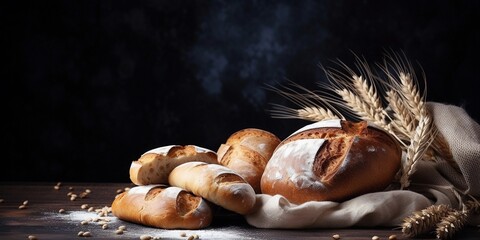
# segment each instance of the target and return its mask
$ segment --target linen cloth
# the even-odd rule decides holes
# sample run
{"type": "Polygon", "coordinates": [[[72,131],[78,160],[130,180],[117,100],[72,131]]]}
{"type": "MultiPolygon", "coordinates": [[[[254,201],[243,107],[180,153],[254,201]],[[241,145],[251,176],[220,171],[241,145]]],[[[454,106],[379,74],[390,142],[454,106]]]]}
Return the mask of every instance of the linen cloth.
{"type": "MultiPolygon", "coordinates": [[[[455,208],[459,208],[459,200],[453,189],[461,194],[468,194],[480,200],[480,126],[463,108],[452,105],[433,102],[428,102],[427,106],[439,131],[449,144],[454,160],[459,166],[460,172],[445,161],[420,161],[416,166],[416,170],[411,176],[411,184],[408,190],[393,189],[361,195],[345,202],[319,201],[312,201],[297,205],[290,202],[281,195],[275,195],[257,194],[256,209],[252,214],[245,216],[248,223],[253,226],[260,228],[283,228],[287,229],[308,228],[340,228],[353,227],[400,226],[404,218],[412,214],[412,212],[421,210],[435,204],[446,204],[455,208]]],[[[476,225],[480,224],[480,215],[472,215],[469,220],[468,224],[476,225]]]]}

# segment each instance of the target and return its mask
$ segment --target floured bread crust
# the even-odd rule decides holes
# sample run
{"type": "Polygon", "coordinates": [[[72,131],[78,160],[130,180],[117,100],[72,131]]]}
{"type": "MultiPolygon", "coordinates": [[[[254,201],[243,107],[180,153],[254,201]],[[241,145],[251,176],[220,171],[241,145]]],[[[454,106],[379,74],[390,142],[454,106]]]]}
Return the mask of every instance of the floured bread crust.
{"type": "Polygon", "coordinates": [[[280,143],[267,165],[261,179],[261,187],[262,193],[273,195],[278,194],[282,195],[294,203],[303,203],[309,201],[342,201],[365,193],[383,190],[391,183],[400,167],[401,155],[401,149],[398,142],[387,133],[380,129],[370,126],[365,122],[356,123],[340,120],[329,120],[308,125],[292,134],[280,143]]]}

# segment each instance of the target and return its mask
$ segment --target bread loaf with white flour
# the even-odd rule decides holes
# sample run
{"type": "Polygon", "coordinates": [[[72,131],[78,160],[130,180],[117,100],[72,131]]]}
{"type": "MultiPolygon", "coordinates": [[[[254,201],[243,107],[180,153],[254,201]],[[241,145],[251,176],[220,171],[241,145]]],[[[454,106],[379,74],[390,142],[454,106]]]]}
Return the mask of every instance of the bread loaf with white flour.
{"type": "Polygon", "coordinates": [[[391,183],[400,168],[402,152],[398,141],[385,131],[363,121],[356,123],[339,119],[322,121],[305,126],[292,134],[281,142],[276,149],[266,167],[261,180],[261,187],[262,193],[272,195],[281,194],[291,202],[299,204],[309,201],[343,201],[365,193],[384,190],[391,183]]]}

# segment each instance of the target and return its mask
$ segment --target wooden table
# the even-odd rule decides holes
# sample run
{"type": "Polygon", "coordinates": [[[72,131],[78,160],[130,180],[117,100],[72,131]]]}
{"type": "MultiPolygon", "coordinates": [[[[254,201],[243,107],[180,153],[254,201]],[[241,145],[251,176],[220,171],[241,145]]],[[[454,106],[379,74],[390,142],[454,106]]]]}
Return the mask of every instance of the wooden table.
{"type": "MultiPolygon", "coordinates": [[[[148,235],[162,239],[188,239],[189,236],[198,235],[200,239],[308,239],[332,239],[333,234],[338,234],[341,239],[372,239],[373,236],[377,236],[381,239],[387,239],[392,235],[396,235],[398,239],[406,239],[402,234],[400,229],[387,228],[369,229],[360,228],[352,229],[314,229],[300,230],[260,229],[249,226],[245,221],[242,216],[233,214],[223,214],[215,215],[211,226],[206,229],[198,230],[168,230],[152,228],[119,220],[110,213],[105,216],[101,216],[101,212],[107,210],[117,193],[134,185],[127,183],[61,183],[60,187],[55,187],[58,183],[42,182],[0,182],[0,211],[0,239],[28,239],[29,234],[39,239],[140,239],[140,235],[148,235]],[[77,235],[81,232],[90,232],[91,237],[81,237],[77,235]],[[121,225],[126,227],[122,234],[115,233],[121,225]],[[72,194],[76,194],[77,198],[72,198],[72,194]],[[60,209],[64,209],[66,211],[61,214],[60,209]],[[103,229],[104,224],[107,228],[103,229]]],[[[480,239],[480,230],[476,227],[468,227],[456,235],[456,239],[480,239]]],[[[434,239],[434,236],[427,236],[420,239],[434,239]]]]}

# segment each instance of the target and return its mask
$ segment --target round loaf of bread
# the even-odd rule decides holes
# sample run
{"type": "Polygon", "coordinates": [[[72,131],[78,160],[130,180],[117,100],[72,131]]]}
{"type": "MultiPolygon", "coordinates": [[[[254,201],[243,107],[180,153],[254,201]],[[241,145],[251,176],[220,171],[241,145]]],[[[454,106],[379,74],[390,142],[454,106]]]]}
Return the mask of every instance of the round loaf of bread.
{"type": "Polygon", "coordinates": [[[144,186],[136,186],[127,191],[117,195],[112,204],[112,214],[122,220],[153,227],[168,229],[200,229],[209,226],[212,220],[212,212],[208,203],[200,197],[192,194],[178,187],[169,187],[165,185],[146,185],[144,186]]]}
{"type": "Polygon", "coordinates": [[[217,155],[214,151],[201,147],[193,145],[170,145],[168,146],[159,147],[148,151],[141,155],[139,159],[135,161],[132,161],[129,171],[130,180],[137,185],[162,184],[168,184],[168,176],[173,169],[177,166],[184,163],[194,161],[198,161],[210,163],[217,163],[217,155]]]}
{"type": "Polygon", "coordinates": [[[381,129],[370,125],[364,121],[358,123],[342,120],[325,120],[308,125],[300,129],[282,141],[275,150],[262,175],[261,184],[262,193],[273,195],[278,194],[283,196],[293,203],[300,204],[309,201],[343,201],[366,193],[384,190],[393,180],[400,168],[402,152],[398,141],[389,134],[381,129]]]}
{"type": "Polygon", "coordinates": [[[174,169],[169,176],[169,184],[184,189],[204,198],[209,201],[228,210],[241,214],[247,214],[251,212],[255,204],[256,198],[253,188],[239,175],[227,167],[217,164],[209,164],[202,162],[189,162],[178,166],[174,169]]]}
{"type": "Polygon", "coordinates": [[[261,177],[265,167],[277,146],[281,141],[277,136],[270,132],[261,129],[253,128],[246,128],[233,133],[224,144],[221,144],[217,152],[217,157],[220,164],[229,168],[241,176],[252,186],[256,193],[261,193],[260,184],[261,177]]]}

